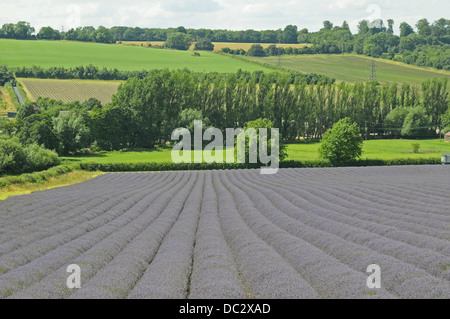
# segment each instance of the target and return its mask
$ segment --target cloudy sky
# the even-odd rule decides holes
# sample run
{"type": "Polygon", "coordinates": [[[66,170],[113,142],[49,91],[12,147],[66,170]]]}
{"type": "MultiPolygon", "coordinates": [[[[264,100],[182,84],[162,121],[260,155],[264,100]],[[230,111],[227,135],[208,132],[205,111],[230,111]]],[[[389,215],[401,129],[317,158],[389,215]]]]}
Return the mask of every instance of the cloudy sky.
{"type": "Polygon", "coordinates": [[[234,30],[253,29],[259,30],[284,28],[287,24],[294,24],[301,28],[307,27],[311,32],[320,29],[323,20],[329,20],[336,24],[341,24],[346,19],[354,32],[357,22],[363,19],[373,20],[379,18],[386,20],[390,18],[395,20],[396,34],[400,22],[405,21],[413,25],[419,19],[425,17],[431,21],[437,20],[450,12],[450,2],[446,0],[324,0],[178,0],[83,0],[79,1],[67,0],[0,0],[0,25],[21,20],[29,21],[38,31],[41,26],[51,26],[57,29],[91,25],[96,27],[100,25],[108,27],[118,25],[146,27],[176,27],[181,25],[191,28],[221,28],[234,30]]]}

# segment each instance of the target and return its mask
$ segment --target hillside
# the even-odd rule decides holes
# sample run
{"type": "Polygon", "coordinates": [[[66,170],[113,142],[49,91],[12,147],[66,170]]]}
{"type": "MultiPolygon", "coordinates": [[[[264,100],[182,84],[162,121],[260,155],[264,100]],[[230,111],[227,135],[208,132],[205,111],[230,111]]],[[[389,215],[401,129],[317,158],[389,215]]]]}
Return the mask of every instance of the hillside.
{"type": "Polygon", "coordinates": [[[131,46],[124,46],[93,43],[58,41],[43,41],[9,40],[1,39],[0,44],[0,65],[5,64],[10,67],[31,66],[35,65],[47,68],[56,66],[73,67],[92,64],[99,67],[116,68],[120,70],[128,70],[159,69],[163,68],[178,69],[186,68],[198,72],[235,72],[240,69],[248,71],[254,71],[258,70],[271,71],[270,69],[223,56],[207,52],[202,52],[200,57],[192,56],[192,52],[171,50],[165,50],[131,46]]]}
{"type": "MultiPolygon", "coordinates": [[[[371,64],[373,59],[363,56],[353,55],[321,55],[303,55],[291,56],[287,55],[279,57],[266,57],[262,58],[248,57],[249,59],[265,63],[276,65],[280,65],[283,67],[307,73],[315,73],[324,74],[337,80],[351,83],[368,81],[371,69],[371,64]]],[[[405,64],[379,59],[375,59],[376,78],[380,83],[389,82],[394,82],[401,83],[405,82],[416,85],[420,85],[429,78],[436,77],[450,77],[450,72],[434,70],[426,68],[422,68],[405,64]]]]}

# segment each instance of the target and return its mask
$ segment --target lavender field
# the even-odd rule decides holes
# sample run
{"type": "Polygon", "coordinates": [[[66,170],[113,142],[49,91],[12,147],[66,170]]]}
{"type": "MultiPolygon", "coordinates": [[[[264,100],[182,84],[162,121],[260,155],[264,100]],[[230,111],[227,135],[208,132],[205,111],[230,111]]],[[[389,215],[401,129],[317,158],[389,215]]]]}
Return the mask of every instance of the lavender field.
{"type": "Polygon", "coordinates": [[[258,170],[116,174],[107,174],[77,185],[12,198],[0,203],[0,298],[450,298],[450,167],[438,166],[399,167],[286,169],[273,176],[260,175],[258,170]],[[81,289],[70,289],[66,286],[67,268],[71,263],[81,266],[81,289]],[[381,266],[381,289],[369,289],[366,284],[369,274],[365,271],[370,263],[381,266]]]}

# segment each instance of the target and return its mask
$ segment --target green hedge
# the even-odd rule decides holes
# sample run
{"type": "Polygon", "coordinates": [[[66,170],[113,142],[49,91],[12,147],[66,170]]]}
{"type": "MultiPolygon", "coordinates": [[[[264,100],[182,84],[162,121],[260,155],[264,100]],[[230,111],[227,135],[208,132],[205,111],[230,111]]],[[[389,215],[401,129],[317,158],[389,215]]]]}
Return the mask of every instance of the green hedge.
{"type": "MultiPolygon", "coordinates": [[[[200,170],[215,170],[238,169],[256,169],[262,166],[258,164],[243,164],[215,163],[211,164],[203,163],[183,163],[179,164],[171,163],[156,163],[152,162],[130,163],[123,162],[121,163],[99,163],[88,162],[79,164],[81,170],[92,171],[115,172],[128,172],[151,171],[177,171],[200,170]]],[[[343,164],[339,166],[381,166],[404,165],[423,165],[440,164],[440,159],[408,159],[386,160],[371,160],[365,159],[343,164]]],[[[334,167],[330,162],[321,160],[315,161],[307,161],[303,162],[297,161],[285,161],[280,163],[280,168],[295,168],[334,167]]]]}
{"type": "Polygon", "coordinates": [[[5,187],[16,184],[33,183],[37,183],[45,181],[52,177],[56,177],[73,171],[81,168],[79,167],[81,166],[73,164],[75,165],[62,165],[54,167],[44,171],[14,176],[6,176],[0,178],[0,188],[5,187]]]}

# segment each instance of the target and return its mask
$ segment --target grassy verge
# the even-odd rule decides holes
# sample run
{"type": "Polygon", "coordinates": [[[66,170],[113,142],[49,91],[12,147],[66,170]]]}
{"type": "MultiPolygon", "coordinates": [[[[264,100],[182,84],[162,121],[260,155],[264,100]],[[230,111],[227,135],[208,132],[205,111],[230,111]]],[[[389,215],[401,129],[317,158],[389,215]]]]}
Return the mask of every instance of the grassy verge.
{"type": "Polygon", "coordinates": [[[9,185],[9,186],[1,188],[0,200],[4,200],[10,197],[15,196],[29,194],[34,192],[46,190],[61,187],[67,186],[83,182],[103,174],[104,173],[98,172],[90,172],[79,170],[75,170],[68,173],[54,177],[50,177],[44,181],[37,182],[33,183],[25,183],[9,185]]]}
{"type": "Polygon", "coordinates": [[[0,87],[0,116],[6,116],[8,112],[15,112],[16,110],[15,106],[8,90],[4,87],[0,87]]]}
{"type": "Polygon", "coordinates": [[[6,83],[5,86],[6,89],[9,94],[10,98],[11,98],[11,102],[12,102],[15,109],[18,110],[20,107],[20,103],[19,103],[12,86],[10,83],[6,83]]]}
{"type": "Polygon", "coordinates": [[[13,185],[20,184],[34,184],[46,181],[51,178],[55,177],[72,172],[81,168],[75,164],[69,165],[62,165],[54,167],[44,171],[37,172],[11,176],[4,176],[0,177],[0,189],[13,185]]]}

